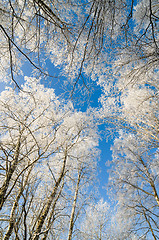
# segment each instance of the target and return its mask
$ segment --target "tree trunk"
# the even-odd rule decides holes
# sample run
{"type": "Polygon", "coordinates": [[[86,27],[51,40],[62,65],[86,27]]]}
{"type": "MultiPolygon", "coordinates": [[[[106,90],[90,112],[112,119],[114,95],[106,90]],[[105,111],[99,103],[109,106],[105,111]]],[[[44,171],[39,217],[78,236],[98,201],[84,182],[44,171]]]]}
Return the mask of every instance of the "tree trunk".
{"type": "Polygon", "coordinates": [[[48,222],[47,227],[47,231],[45,233],[43,238],[42,239],[42,240],[46,240],[49,232],[50,228],[52,225],[55,219],[55,217],[53,216],[55,209],[56,204],[61,194],[64,184],[63,184],[54,202],[52,208],[50,216],[48,222]]]}
{"type": "Polygon", "coordinates": [[[0,210],[1,210],[6,199],[5,198],[6,193],[10,182],[12,176],[16,168],[18,161],[20,146],[21,135],[20,135],[16,146],[13,162],[8,171],[6,175],[6,178],[1,188],[0,189],[0,210]]]}
{"type": "Polygon", "coordinates": [[[48,213],[52,203],[57,193],[58,188],[65,174],[65,170],[66,164],[67,155],[65,155],[65,156],[62,169],[59,177],[55,184],[55,186],[47,202],[43,211],[42,212],[38,222],[37,225],[35,232],[32,238],[30,239],[34,240],[38,240],[39,238],[40,233],[48,213]]]}
{"type": "Polygon", "coordinates": [[[70,220],[69,229],[68,240],[71,240],[72,238],[73,229],[74,225],[74,218],[76,206],[78,194],[79,189],[79,185],[81,178],[81,173],[79,173],[78,176],[78,181],[77,181],[75,193],[74,198],[72,209],[70,220]]]}
{"type": "Polygon", "coordinates": [[[32,168],[31,168],[28,173],[26,177],[26,179],[24,183],[24,186],[20,189],[18,194],[13,205],[10,216],[9,225],[8,229],[5,235],[3,240],[9,240],[10,237],[12,233],[15,223],[15,212],[18,205],[19,200],[21,196],[28,181],[29,176],[31,172],[32,168]]]}

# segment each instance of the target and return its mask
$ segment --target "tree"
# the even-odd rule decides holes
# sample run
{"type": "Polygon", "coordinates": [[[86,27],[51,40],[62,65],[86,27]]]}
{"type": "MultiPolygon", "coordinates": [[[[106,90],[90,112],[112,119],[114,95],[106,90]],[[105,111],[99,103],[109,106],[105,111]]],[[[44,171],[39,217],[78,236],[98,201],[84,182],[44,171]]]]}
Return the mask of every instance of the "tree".
{"type": "Polygon", "coordinates": [[[154,75],[151,79],[148,77],[137,83],[128,85],[113,106],[111,101],[107,100],[107,107],[111,106],[109,113],[110,113],[110,118],[112,123],[116,123],[118,130],[120,127],[119,133],[114,141],[113,152],[113,163],[110,178],[110,184],[115,191],[115,199],[118,203],[116,218],[116,223],[119,227],[120,233],[128,238],[133,238],[135,233],[136,238],[158,239],[158,212],[159,208],[158,177],[158,148],[159,144],[158,133],[158,85],[154,75]],[[109,102],[112,105],[108,105],[109,102]]]}
{"type": "Polygon", "coordinates": [[[94,200],[92,194],[91,190],[90,185],[96,185],[96,180],[97,182],[96,175],[96,162],[92,161],[97,154],[97,152],[92,150],[88,152],[88,147],[86,151],[84,146],[83,145],[82,152],[79,148],[76,156],[77,158],[77,166],[73,165],[71,168],[72,170],[69,177],[72,183],[73,187],[72,191],[74,192],[73,198],[71,198],[72,203],[71,212],[69,223],[69,225],[68,240],[74,239],[74,235],[76,236],[80,230],[78,220],[83,219],[84,213],[86,206],[90,204],[90,202],[94,200]]]}
{"type": "Polygon", "coordinates": [[[130,238],[133,233],[139,238],[144,239],[158,239],[159,226],[158,225],[159,202],[158,183],[158,149],[152,149],[150,144],[145,141],[142,141],[141,138],[136,136],[132,134],[121,133],[119,138],[116,139],[114,144],[113,151],[113,162],[114,164],[111,175],[111,183],[115,191],[116,201],[118,201],[118,212],[116,216],[116,221],[122,229],[123,224],[125,224],[125,231],[128,233],[130,238]]]}
{"type": "MultiPolygon", "coordinates": [[[[144,33],[143,38],[147,38],[147,41],[140,45],[141,51],[134,50],[134,55],[132,54],[130,59],[131,46],[124,50],[125,55],[120,57],[119,62],[119,75],[115,77],[115,81],[108,85],[103,83],[103,94],[101,98],[101,102],[103,107],[101,118],[105,120],[110,124],[109,126],[115,130],[116,137],[114,141],[113,152],[113,162],[110,177],[110,183],[111,189],[115,191],[115,198],[117,205],[117,213],[115,216],[115,224],[114,229],[119,228],[117,232],[116,239],[130,239],[158,239],[158,163],[157,159],[159,142],[158,135],[158,110],[159,106],[158,91],[158,68],[155,52],[156,44],[149,46],[148,42],[151,38],[149,34],[153,33],[150,31],[144,33]],[[146,52],[151,54],[146,56],[146,52]],[[144,52],[143,48],[147,49],[144,52]],[[141,58],[138,57],[141,53],[141,58]]],[[[142,18],[144,23],[150,27],[149,22],[149,17],[146,23],[148,7],[146,8],[148,2],[139,4],[145,14],[142,18]]],[[[137,4],[135,17],[139,17],[138,21],[141,22],[138,4],[137,4]]],[[[155,10],[155,1],[153,3],[155,10]]]]}
{"type": "MultiPolygon", "coordinates": [[[[1,234],[3,239],[7,240],[11,237],[18,239],[52,239],[50,234],[54,233],[53,226],[60,216],[65,219],[64,211],[67,207],[67,194],[65,204],[60,206],[58,201],[62,199],[62,193],[67,193],[67,185],[69,185],[69,173],[72,177],[77,175],[78,165],[89,166],[88,170],[82,170],[82,178],[90,170],[94,171],[96,165],[98,137],[96,132],[96,128],[93,115],[91,115],[91,111],[87,114],[74,111],[70,101],[66,104],[58,99],[55,95],[53,89],[48,89],[31,78],[25,78],[26,82],[23,87],[22,91],[16,92],[13,89],[9,88],[1,93],[0,101],[1,107],[1,163],[1,181],[0,192],[1,196],[0,200],[1,204],[1,225],[2,229],[1,234]],[[58,210],[59,205],[62,210],[58,210]]],[[[92,178],[90,173],[90,179],[92,178]]]]}

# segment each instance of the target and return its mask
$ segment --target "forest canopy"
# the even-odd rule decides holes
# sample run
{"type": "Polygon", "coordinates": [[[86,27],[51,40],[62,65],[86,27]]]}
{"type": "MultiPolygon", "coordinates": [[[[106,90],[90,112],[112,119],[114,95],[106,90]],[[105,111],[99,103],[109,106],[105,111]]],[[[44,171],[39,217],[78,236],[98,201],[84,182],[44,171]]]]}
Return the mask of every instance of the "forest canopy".
{"type": "Polygon", "coordinates": [[[6,87],[1,91],[0,100],[0,238],[4,240],[12,239],[39,240],[37,239],[100,240],[159,239],[159,88],[159,0],[79,0],[0,0],[0,80],[6,87]],[[100,140],[106,138],[112,142],[112,156],[109,162],[109,180],[105,192],[105,196],[100,196],[98,189],[99,177],[98,173],[99,161],[108,161],[107,156],[100,160],[100,153],[103,149],[100,145],[100,140]],[[89,102],[84,102],[84,95],[90,93],[94,94],[100,88],[98,103],[91,108],[89,102]],[[56,89],[65,85],[66,94],[59,96],[53,88],[56,84],[56,89]],[[81,104],[81,98],[86,107],[83,111],[81,104]],[[99,131],[101,126],[104,126],[104,134],[99,131]],[[77,101],[75,104],[73,96],[76,96],[77,101]]]}

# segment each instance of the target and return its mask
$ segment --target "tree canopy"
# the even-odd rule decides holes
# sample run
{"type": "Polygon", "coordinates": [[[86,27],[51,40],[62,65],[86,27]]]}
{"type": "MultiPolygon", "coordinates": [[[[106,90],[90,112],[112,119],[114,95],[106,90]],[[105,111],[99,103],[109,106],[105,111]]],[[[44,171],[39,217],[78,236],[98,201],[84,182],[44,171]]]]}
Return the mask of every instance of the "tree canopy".
{"type": "Polygon", "coordinates": [[[5,240],[10,239],[42,240],[49,239],[87,240],[134,239],[159,239],[159,137],[159,16],[159,5],[158,0],[87,0],[0,0],[0,81],[6,84],[5,90],[1,91],[0,100],[0,181],[0,238],[5,240]],[[109,161],[110,167],[107,190],[111,203],[104,201],[98,192],[98,179],[97,172],[100,155],[100,139],[106,136],[109,142],[110,136],[113,142],[112,147],[112,160],[109,161]],[[78,102],[84,91],[95,91],[97,85],[101,92],[98,102],[98,106],[90,108],[88,102],[85,110],[76,106],[71,98],[75,94],[78,102]],[[55,90],[48,84],[50,80],[58,85],[58,79],[63,86],[65,77],[66,89],[70,94],[62,97],[55,94],[55,90]],[[98,127],[103,123],[105,128],[105,133],[101,134],[98,127]],[[25,66],[29,67],[28,76],[24,76],[24,70],[25,66]],[[55,74],[50,74],[50,68],[54,69],[55,74]]]}

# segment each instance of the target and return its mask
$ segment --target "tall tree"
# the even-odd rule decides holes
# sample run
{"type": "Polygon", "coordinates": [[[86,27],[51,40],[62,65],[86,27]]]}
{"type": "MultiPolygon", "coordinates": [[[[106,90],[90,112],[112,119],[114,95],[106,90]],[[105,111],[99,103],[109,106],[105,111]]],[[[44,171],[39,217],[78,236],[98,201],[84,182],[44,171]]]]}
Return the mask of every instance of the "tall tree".
{"type": "MultiPolygon", "coordinates": [[[[134,54],[130,55],[131,45],[124,50],[125,55],[119,57],[117,64],[119,64],[118,73],[115,77],[115,82],[109,83],[109,85],[103,83],[103,94],[101,98],[101,102],[103,106],[103,113],[101,117],[111,124],[110,126],[119,131],[119,135],[116,133],[113,150],[113,158],[112,171],[110,177],[110,182],[116,193],[115,198],[118,203],[117,208],[116,222],[119,228],[116,238],[119,239],[125,238],[126,239],[140,238],[151,239],[158,239],[158,161],[157,159],[159,142],[158,133],[159,107],[158,88],[158,68],[156,56],[156,50],[155,39],[152,40],[152,31],[150,31],[149,16],[149,2],[144,1],[136,6],[136,12],[134,18],[139,23],[143,18],[143,25],[137,25],[135,31],[138,27],[147,26],[146,32],[142,31],[143,35],[139,40],[143,41],[138,52],[134,49],[134,54]],[[154,44],[149,45],[150,38],[154,44]],[[142,10],[142,14],[138,11],[142,10]]],[[[157,12],[155,1],[153,10],[157,12]]]]}
{"type": "Polygon", "coordinates": [[[4,230],[0,232],[5,240],[15,237],[18,239],[38,239],[42,237],[45,239],[50,237],[50,233],[53,232],[53,226],[56,219],[61,215],[65,219],[65,213],[62,209],[66,209],[67,205],[67,185],[69,185],[69,173],[73,177],[77,172],[77,166],[82,163],[86,166],[90,164],[94,170],[98,152],[96,148],[98,144],[98,137],[96,131],[96,124],[94,120],[94,116],[90,113],[75,112],[70,101],[66,104],[55,96],[53,89],[48,89],[31,78],[26,78],[26,82],[23,87],[22,91],[16,93],[13,89],[9,88],[1,93],[0,101],[1,107],[1,136],[0,140],[1,146],[1,157],[0,161],[1,181],[0,191],[1,195],[1,225],[4,230]],[[63,191],[65,192],[65,204],[60,206],[59,199],[61,200],[63,191]],[[58,211],[59,206],[61,210],[58,211]]]}
{"type": "Polygon", "coordinates": [[[151,144],[147,143],[140,138],[132,134],[121,133],[119,138],[116,139],[113,149],[113,163],[114,163],[110,177],[112,188],[115,192],[115,200],[118,201],[118,205],[116,218],[116,222],[120,230],[121,229],[125,228],[124,231],[128,234],[128,238],[131,238],[134,232],[137,238],[146,239],[158,239],[159,225],[158,226],[159,214],[159,195],[158,188],[159,184],[158,179],[158,149],[151,148],[151,144]]]}
{"type": "Polygon", "coordinates": [[[158,176],[158,148],[159,144],[158,133],[158,86],[155,74],[152,78],[148,77],[135,84],[129,84],[125,89],[116,102],[109,112],[111,121],[115,123],[118,129],[122,128],[119,133],[114,142],[113,151],[113,159],[112,172],[110,176],[111,183],[115,191],[116,200],[118,203],[117,214],[116,218],[119,225],[119,229],[123,229],[125,226],[125,233],[128,239],[134,234],[138,237],[149,239],[158,239],[158,213],[159,209],[158,176]],[[127,218],[127,224],[123,221],[127,218]]]}

